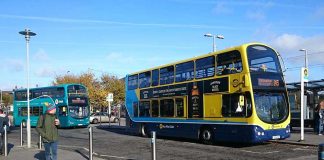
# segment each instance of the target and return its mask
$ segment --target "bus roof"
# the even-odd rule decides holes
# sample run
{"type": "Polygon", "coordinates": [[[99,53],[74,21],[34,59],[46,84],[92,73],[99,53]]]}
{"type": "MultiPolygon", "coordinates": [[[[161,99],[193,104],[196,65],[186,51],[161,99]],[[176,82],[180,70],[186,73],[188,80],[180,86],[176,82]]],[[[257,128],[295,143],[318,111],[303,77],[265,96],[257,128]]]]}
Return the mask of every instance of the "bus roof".
{"type": "Polygon", "coordinates": [[[237,46],[231,47],[221,50],[215,52],[211,52],[206,54],[201,55],[186,59],[163,65],[154,67],[140,71],[138,71],[127,75],[132,75],[141,73],[157,69],[162,68],[169,66],[186,62],[193,60],[202,58],[223,53],[235,50],[239,50],[248,46],[253,45],[260,45],[269,46],[263,43],[253,42],[249,43],[247,43],[237,46]]]}
{"type": "MultiPolygon", "coordinates": [[[[50,86],[43,87],[31,88],[29,89],[31,90],[38,89],[53,88],[62,87],[66,87],[70,85],[79,85],[84,86],[84,85],[76,83],[65,83],[67,84],[62,84],[50,86]]],[[[23,89],[18,89],[14,90],[14,92],[19,91],[24,91],[28,89],[25,88],[23,89]]]]}

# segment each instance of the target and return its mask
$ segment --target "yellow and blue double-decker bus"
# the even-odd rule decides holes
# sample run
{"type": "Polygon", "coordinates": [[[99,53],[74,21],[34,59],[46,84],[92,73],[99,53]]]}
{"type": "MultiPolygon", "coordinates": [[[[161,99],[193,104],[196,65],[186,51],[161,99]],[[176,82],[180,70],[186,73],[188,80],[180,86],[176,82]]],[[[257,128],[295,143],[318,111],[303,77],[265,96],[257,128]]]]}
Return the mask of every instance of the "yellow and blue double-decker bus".
{"type": "Polygon", "coordinates": [[[151,131],[156,131],[157,135],[164,136],[188,138],[200,139],[203,143],[211,143],[216,141],[239,142],[256,143],[274,139],[284,139],[290,136],[290,113],[286,87],[277,52],[265,44],[255,43],[249,43],[177,62],[126,75],[126,106],[128,114],[128,121],[127,126],[146,137],[151,131]]]}
{"type": "MultiPolygon", "coordinates": [[[[37,124],[38,117],[46,112],[46,108],[45,103],[51,103],[56,105],[56,114],[60,121],[60,125],[62,128],[75,127],[85,127],[89,125],[89,99],[87,90],[85,86],[78,84],[64,84],[60,85],[54,86],[35,88],[30,88],[30,120],[31,126],[36,126],[37,124]]],[[[13,113],[14,121],[14,125],[19,126],[22,122],[24,126],[27,121],[27,89],[22,89],[20,90],[15,90],[14,93],[14,103],[13,101],[14,109],[13,113]]]]}

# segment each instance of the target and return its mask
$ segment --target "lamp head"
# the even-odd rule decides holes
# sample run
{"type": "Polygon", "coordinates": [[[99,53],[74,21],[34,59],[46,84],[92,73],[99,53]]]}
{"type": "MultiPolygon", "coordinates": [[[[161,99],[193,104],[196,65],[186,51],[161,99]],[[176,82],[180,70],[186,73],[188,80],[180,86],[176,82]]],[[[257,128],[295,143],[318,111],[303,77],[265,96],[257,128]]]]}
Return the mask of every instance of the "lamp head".
{"type": "Polygon", "coordinates": [[[216,37],[219,39],[224,39],[224,36],[222,35],[217,35],[216,37]]]}
{"type": "Polygon", "coordinates": [[[203,36],[207,37],[213,37],[213,35],[209,33],[208,33],[203,36]]]}

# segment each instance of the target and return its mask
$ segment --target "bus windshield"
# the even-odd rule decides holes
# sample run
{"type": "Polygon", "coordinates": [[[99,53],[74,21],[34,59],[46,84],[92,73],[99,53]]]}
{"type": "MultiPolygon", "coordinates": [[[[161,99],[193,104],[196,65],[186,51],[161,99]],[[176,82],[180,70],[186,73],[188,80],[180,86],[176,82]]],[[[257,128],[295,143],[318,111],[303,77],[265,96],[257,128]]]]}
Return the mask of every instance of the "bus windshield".
{"type": "Polygon", "coordinates": [[[89,111],[87,106],[69,106],[69,113],[71,117],[76,118],[84,118],[89,116],[89,111]]]}
{"type": "Polygon", "coordinates": [[[256,111],[259,118],[263,121],[269,123],[277,123],[281,122],[287,118],[288,114],[288,110],[285,98],[284,93],[268,93],[256,92],[254,95],[255,105],[256,111]]]}
{"type": "Polygon", "coordinates": [[[72,97],[70,98],[69,99],[69,113],[71,117],[76,118],[82,118],[87,117],[89,116],[88,103],[88,98],[84,97],[72,97]]]}
{"type": "Polygon", "coordinates": [[[280,65],[277,56],[276,52],[270,48],[265,46],[259,45],[252,45],[247,48],[248,60],[250,68],[250,72],[267,72],[280,73],[281,71],[280,65]]]}

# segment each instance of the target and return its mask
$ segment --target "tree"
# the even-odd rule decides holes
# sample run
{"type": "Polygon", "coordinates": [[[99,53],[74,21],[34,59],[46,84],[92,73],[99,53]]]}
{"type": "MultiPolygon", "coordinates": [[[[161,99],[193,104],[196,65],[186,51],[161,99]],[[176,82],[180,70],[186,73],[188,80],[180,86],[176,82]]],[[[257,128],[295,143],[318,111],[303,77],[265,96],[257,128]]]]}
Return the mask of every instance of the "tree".
{"type": "Polygon", "coordinates": [[[13,104],[13,95],[7,92],[2,92],[3,96],[2,94],[2,106],[8,107],[9,106],[13,104]]]}
{"type": "Polygon", "coordinates": [[[115,76],[107,74],[103,74],[100,78],[100,80],[96,79],[94,74],[92,72],[88,71],[88,72],[80,74],[81,75],[73,75],[69,74],[61,76],[57,76],[53,82],[53,85],[68,83],[78,83],[83,85],[87,87],[89,95],[90,104],[93,108],[97,109],[106,108],[108,107],[108,103],[106,100],[108,93],[113,93],[114,95],[114,102],[112,103],[116,104],[123,103],[124,101],[125,94],[124,93],[124,81],[115,76]]]}
{"type": "Polygon", "coordinates": [[[114,97],[114,104],[119,104],[124,102],[125,96],[125,84],[123,79],[119,79],[117,76],[106,74],[105,74],[101,76],[101,82],[104,90],[108,91],[108,93],[113,93],[114,97]]]}

